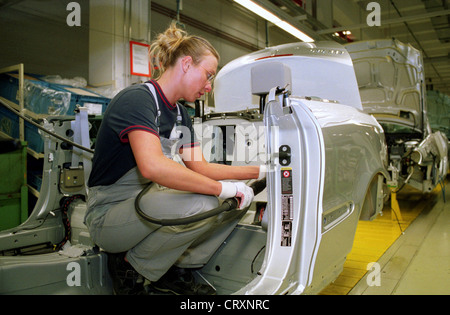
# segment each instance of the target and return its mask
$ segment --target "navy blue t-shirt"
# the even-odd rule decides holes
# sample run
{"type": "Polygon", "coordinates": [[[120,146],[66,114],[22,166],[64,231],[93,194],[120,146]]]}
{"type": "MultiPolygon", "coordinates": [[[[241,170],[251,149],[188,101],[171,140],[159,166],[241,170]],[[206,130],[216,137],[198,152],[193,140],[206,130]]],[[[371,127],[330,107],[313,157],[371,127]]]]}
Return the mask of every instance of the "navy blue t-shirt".
{"type": "MultiPolygon", "coordinates": [[[[177,119],[178,112],[177,107],[169,103],[159,85],[156,81],[151,80],[150,83],[154,85],[158,100],[159,108],[161,112],[159,132],[156,124],[157,108],[153,97],[148,87],[144,84],[133,85],[124,89],[113,98],[106,110],[97,135],[91,174],[88,183],[89,187],[113,184],[131,169],[137,166],[128,138],[130,132],[136,130],[144,130],[158,137],[169,138],[172,129],[177,119]]],[[[191,134],[188,138],[183,133],[182,147],[192,147],[200,145],[195,138],[191,120],[185,107],[179,104],[182,117],[182,125],[187,127],[191,134]]]]}

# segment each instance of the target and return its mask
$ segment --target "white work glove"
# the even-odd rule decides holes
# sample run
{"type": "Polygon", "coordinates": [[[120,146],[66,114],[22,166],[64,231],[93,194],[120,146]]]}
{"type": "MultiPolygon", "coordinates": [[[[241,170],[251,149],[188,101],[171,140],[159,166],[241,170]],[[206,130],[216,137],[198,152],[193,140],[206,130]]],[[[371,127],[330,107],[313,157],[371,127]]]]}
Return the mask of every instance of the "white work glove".
{"type": "Polygon", "coordinates": [[[242,182],[231,182],[219,181],[222,185],[222,191],[218,198],[225,199],[236,197],[239,203],[239,209],[241,210],[247,208],[251,203],[254,197],[253,189],[248,186],[242,182]]]}
{"type": "Polygon", "coordinates": [[[259,171],[259,175],[257,179],[258,180],[260,180],[266,177],[267,170],[267,166],[263,164],[264,165],[260,165],[259,171]]]}

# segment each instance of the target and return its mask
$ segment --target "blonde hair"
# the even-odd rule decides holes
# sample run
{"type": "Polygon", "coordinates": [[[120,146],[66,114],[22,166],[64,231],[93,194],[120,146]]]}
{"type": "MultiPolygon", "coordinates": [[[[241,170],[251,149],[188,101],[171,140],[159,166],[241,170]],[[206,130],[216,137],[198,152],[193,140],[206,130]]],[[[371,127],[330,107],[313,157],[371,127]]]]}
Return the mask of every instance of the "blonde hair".
{"type": "Polygon", "coordinates": [[[195,65],[201,61],[202,57],[210,53],[219,61],[220,58],[218,53],[214,47],[205,39],[201,37],[188,35],[187,32],[177,27],[176,23],[172,23],[166,31],[158,35],[155,41],[153,41],[150,47],[150,57],[152,72],[152,77],[155,79],[159,79],[162,74],[170,67],[175,65],[179,57],[191,56],[195,65]]]}

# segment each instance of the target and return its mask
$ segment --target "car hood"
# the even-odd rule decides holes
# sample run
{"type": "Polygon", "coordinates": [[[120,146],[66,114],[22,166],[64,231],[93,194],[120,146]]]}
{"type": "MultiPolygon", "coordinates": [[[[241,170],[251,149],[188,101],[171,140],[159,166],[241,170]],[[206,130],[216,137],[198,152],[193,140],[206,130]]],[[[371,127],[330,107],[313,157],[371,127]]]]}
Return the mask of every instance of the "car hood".
{"type": "Polygon", "coordinates": [[[392,121],[396,117],[416,129],[427,130],[426,107],[423,61],[421,53],[410,45],[403,44],[397,40],[376,40],[351,43],[345,46],[351,57],[353,62],[359,88],[363,109],[367,113],[372,114],[379,119],[388,118],[392,121]]]}

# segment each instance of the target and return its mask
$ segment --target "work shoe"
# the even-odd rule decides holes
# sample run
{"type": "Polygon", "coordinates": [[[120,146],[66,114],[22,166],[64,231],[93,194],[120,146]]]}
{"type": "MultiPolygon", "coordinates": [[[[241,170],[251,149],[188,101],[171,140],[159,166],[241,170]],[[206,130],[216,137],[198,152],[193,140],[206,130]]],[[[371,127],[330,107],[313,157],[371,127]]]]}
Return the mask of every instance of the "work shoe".
{"type": "Polygon", "coordinates": [[[126,253],[121,253],[115,254],[107,253],[108,259],[108,266],[109,272],[112,278],[114,294],[119,295],[141,295],[146,294],[144,287],[144,279],[138,272],[134,270],[130,263],[126,262],[124,258],[126,253]]]}
{"type": "Polygon", "coordinates": [[[157,281],[150,284],[151,287],[162,292],[175,294],[176,295],[215,295],[216,293],[214,289],[210,286],[205,284],[196,283],[194,276],[192,274],[191,270],[182,268],[173,267],[157,281]]]}

